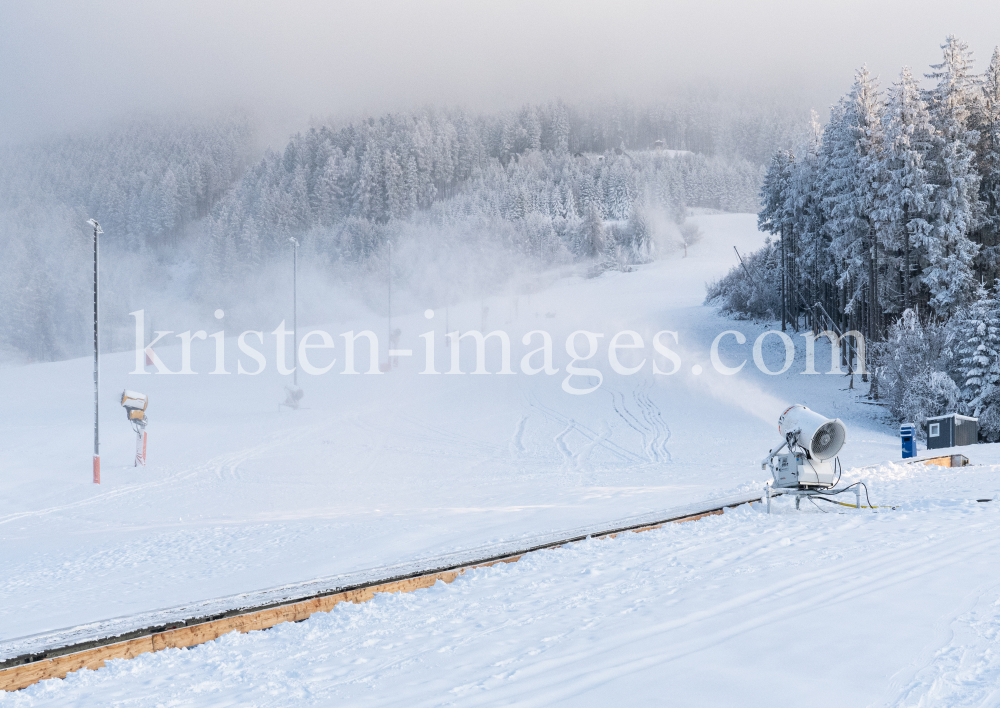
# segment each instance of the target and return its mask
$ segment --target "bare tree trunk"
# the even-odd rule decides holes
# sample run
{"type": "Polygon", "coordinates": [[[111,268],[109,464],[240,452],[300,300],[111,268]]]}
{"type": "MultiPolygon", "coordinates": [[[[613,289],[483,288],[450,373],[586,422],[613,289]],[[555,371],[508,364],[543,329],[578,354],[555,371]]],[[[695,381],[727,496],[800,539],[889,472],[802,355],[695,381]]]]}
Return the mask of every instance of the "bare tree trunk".
{"type": "Polygon", "coordinates": [[[903,281],[903,302],[904,310],[910,308],[910,242],[908,210],[908,205],[904,205],[904,258],[903,281]]]}
{"type": "Polygon", "coordinates": [[[876,288],[874,253],[874,237],[869,227],[868,234],[869,247],[868,251],[868,314],[866,331],[866,335],[870,341],[875,338],[875,303],[877,299],[876,288]]]}
{"type": "Polygon", "coordinates": [[[883,309],[881,303],[879,288],[879,245],[877,235],[873,234],[873,304],[874,318],[873,341],[880,341],[882,334],[883,309]]]}
{"type": "Polygon", "coordinates": [[[786,270],[787,266],[785,252],[785,226],[781,227],[781,260],[782,264],[781,273],[781,327],[782,331],[786,331],[786,270]]]}

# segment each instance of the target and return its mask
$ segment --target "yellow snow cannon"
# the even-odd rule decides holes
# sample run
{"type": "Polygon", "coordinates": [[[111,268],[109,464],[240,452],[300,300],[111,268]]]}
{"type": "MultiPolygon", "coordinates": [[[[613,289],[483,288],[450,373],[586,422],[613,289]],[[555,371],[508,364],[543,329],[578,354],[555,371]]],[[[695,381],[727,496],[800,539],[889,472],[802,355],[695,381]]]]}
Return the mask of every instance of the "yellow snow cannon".
{"type": "Polygon", "coordinates": [[[145,412],[148,405],[148,399],[146,395],[132,391],[126,390],[122,393],[121,404],[126,410],[128,420],[135,427],[145,427],[146,423],[146,417],[145,412]]]}
{"type": "Polygon", "coordinates": [[[146,465],[146,450],[147,438],[145,429],[148,421],[145,412],[148,405],[148,399],[146,395],[132,391],[124,390],[120,404],[125,408],[129,422],[136,434],[136,444],[135,467],[146,465]]]}

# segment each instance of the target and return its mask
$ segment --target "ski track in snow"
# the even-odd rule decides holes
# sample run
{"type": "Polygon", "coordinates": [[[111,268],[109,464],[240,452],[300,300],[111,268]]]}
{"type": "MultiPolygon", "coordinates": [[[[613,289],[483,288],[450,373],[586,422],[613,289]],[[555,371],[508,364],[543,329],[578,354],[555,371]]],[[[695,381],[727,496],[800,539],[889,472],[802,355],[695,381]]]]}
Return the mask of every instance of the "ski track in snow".
{"type": "Polygon", "coordinates": [[[614,409],[619,418],[630,428],[641,437],[642,443],[642,449],[648,454],[649,446],[646,435],[647,431],[631,413],[626,406],[624,396],[621,392],[613,391],[609,391],[614,409]]]}
{"type": "Polygon", "coordinates": [[[573,454],[569,449],[565,440],[566,436],[574,430],[576,426],[574,421],[571,418],[568,422],[567,427],[553,438],[557,448],[567,462],[573,459],[573,454]]]}
{"type": "Polygon", "coordinates": [[[584,425],[561,414],[557,411],[541,403],[537,397],[533,397],[530,405],[542,412],[545,417],[572,428],[591,442],[600,440],[599,445],[606,449],[623,461],[638,462],[645,462],[644,458],[622,447],[613,441],[605,439],[601,441],[601,435],[584,425]]]}
{"type": "Polygon", "coordinates": [[[660,410],[648,395],[648,383],[639,386],[632,391],[632,401],[638,413],[631,410],[622,391],[609,391],[613,408],[620,419],[641,437],[643,451],[650,462],[656,463],[673,461],[666,447],[670,434],[669,429],[664,421],[660,410]]]}
{"type": "Polygon", "coordinates": [[[590,471],[590,459],[594,449],[603,444],[611,434],[610,428],[605,423],[598,436],[584,445],[576,456],[575,461],[575,466],[578,472],[590,471]]]}
{"type": "Polygon", "coordinates": [[[666,446],[670,439],[670,430],[663,418],[662,412],[649,395],[651,384],[637,389],[632,393],[636,403],[642,411],[645,420],[654,432],[653,439],[650,446],[650,453],[655,462],[672,462],[672,458],[666,446]]]}

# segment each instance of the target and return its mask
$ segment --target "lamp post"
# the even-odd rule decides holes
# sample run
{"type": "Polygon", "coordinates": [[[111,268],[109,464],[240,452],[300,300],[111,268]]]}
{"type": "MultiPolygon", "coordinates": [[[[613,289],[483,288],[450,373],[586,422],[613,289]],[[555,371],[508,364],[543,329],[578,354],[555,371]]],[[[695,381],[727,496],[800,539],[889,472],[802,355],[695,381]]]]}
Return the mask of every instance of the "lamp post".
{"type": "MultiPolygon", "coordinates": [[[[392,336],[391,307],[392,301],[391,297],[392,263],[392,243],[388,240],[388,256],[387,279],[387,319],[388,335],[387,346],[392,349],[392,336]]],[[[387,354],[387,361],[391,368],[391,357],[387,354]]]]}
{"type": "Polygon", "coordinates": [[[86,223],[93,227],[94,261],[93,311],[94,325],[94,440],[93,467],[93,483],[100,484],[99,428],[99,311],[98,288],[99,283],[98,276],[98,236],[104,232],[96,220],[90,219],[86,223]]]}
{"type": "Polygon", "coordinates": [[[297,350],[298,346],[297,333],[297,250],[298,242],[296,238],[290,237],[293,247],[293,384],[297,389],[297,350]]]}
{"type": "Polygon", "coordinates": [[[394,361],[391,352],[395,346],[393,343],[393,335],[391,319],[391,306],[392,302],[391,295],[391,281],[392,275],[391,271],[392,261],[392,245],[391,241],[387,241],[387,254],[388,258],[387,263],[387,334],[388,338],[387,345],[387,358],[384,364],[380,363],[380,372],[385,373],[390,372],[394,361]]]}

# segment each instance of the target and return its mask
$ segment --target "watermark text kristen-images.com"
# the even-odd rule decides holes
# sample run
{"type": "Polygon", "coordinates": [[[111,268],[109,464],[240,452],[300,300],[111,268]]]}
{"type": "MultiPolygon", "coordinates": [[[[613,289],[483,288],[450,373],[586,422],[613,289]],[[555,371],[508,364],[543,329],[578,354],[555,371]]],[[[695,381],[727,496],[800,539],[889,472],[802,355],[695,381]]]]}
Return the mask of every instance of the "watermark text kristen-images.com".
{"type": "MultiPolygon", "coordinates": [[[[603,382],[603,373],[598,369],[579,364],[592,361],[603,348],[612,371],[627,377],[645,369],[662,376],[676,375],[683,367],[681,356],[670,347],[680,345],[677,331],[661,330],[651,337],[652,352],[648,352],[646,342],[639,333],[628,329],[611,335],[585,330],[577,330],[568,335],[562,347],[569,359],[555,367],[555,344],[551,334],[541,329],[524,334],[520,343],[527,348],[520,356],[517,371],[511,366],[512,344],[508,333],[498,329],[487,334],[473,330],[446,333],[451,365],[443,371],[436,370],[437,333],[431,331],[418,335],[423,341],[418,350],[398,348],[393,340],[387,353],[389,361],[405,357],[423,357],[423,375],[516,375],[562,375],[561,388],[567,393],[580,396],[597,390],[603,382]],[[500,366],[493,372],[486,368],[487,343],[493,339],[500,348],[500,366]],[[460,357],[464,341],[466,347],[475,347],[475,369],[463,372],[460,357]],[[621,360],[623,352],[631,352],[628,366],[621,360]]],[[[191,361],[193,340],[214,339],[215,366],[209,375],[228,375],[234,373],[226,368],[225,331],[209,334],[203,330],[192,332],[155,331],[152,341],[145,343],[144,309],[130,313],[135,321],[135,368],[131,375],[156,374],[195,375],[191,361]],[[171,371],[157,355],[154,346],[171,341],[170,334],[180,340],[180,369],[171,371]],[[149,364],[155,371],[146,371],[149,364]]],[[[298,340],[297,365],[305,375],[320,376],[332,372],[339,357],[319,354],[323,351],[343,351],[343,367],[337,374],[381,374],[379,337],[372,330],[342,332],[336,339],[324,330],[309,330],[298,340]],[[355,344],[365,338],[368,352],[367,371],[358,371],[355,344]],[[323,357],[324,365],[315,365],[311,358],[323,357]],[[337,339],[344,340],[338,348],[337,339]]],[[[283,321],[271,332],[248,330],[238,336],[237,345],[241,354],[237,357],[236,375],[259,375],[267,369],[268,361],[262,350],[272,336],[277,373],[290,376],[295,368],[287,366],[289,338],[294,334],[283,321]]],[[[792,367],[795,357],[795,342],[787,333],[769,329],[758,336],[752,346],[752,358],[759,371],[771,375],[784,374],[792,367]],[[764,361],[763,346],[768,337],[775,337],[784,344],[784,360],[780,368],[770,369],[764,361]]],[[[735,330],[726,330],[714,337],[709,356],[713,369],[729,377],[743,370],[748,360],[730,351],[724,356],[719,350],[729,337],[739,346],[748,343],[745,334],[735,330]]],[[[815,368],[816,341],[823,337],[831,344],[831,374],[842,374],[841,337],[827,330],[814,337],[811,332],[800,333],[806,348],[805,365],[800,374],[820,374],[815,368]]],[[[842,335],[853,342],[855,371],[864,374],[865,344],[862,334],[853,330],[842,335]]],[[[704,369],[697,363],[690,367],[691,374],[700,375],[704,369]]],[[[434,311],[427,310],[425,316],[431,320],[434,311]]],[[[215,316],[222,319],[221,309],[215,316]]]]}

